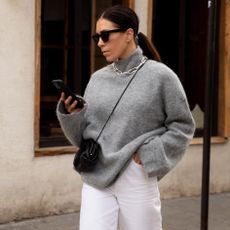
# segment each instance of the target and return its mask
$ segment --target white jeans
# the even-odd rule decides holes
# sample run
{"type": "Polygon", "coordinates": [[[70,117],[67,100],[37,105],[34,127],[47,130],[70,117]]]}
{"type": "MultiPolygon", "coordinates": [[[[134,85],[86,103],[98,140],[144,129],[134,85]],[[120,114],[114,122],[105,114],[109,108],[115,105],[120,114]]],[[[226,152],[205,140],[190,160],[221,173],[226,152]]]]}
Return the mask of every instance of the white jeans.
{"type": "Polygon", "coordinates": [[[80,216],[80,230],[138,230],[142,229],[147,230],[162,230],[161,204],[157,180],[156,178],[148,178],[144,172],[142,166],[137,164],[132,160],[128,166],[113,185],[103,190],[96,189],[86,184],[83,184],[82,195],[82,200],[80,216]]]}

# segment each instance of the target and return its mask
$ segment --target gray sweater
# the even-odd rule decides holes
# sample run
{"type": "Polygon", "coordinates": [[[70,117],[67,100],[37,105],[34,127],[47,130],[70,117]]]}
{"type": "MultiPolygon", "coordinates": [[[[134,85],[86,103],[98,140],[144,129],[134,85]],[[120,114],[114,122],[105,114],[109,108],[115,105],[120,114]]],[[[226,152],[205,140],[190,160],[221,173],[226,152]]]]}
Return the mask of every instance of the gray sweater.
{"type": "MultiPolygon", "coordinates": [[[[134,152],[138,153],[142,162],[144,170],[150,177],[156,177],[161,178],[175,166],[181,158],[193,135],[194,131],[194,122],[188,106],[187,100],[182,86],[178,78],[175,73],[163,64],[149,59],[138,72],[119,103],[98,141],[102,148],[103,153],[99,156],[99,161],[94,171],[89,173],[81,173],[83,181],[97,188],[104,188],[112,184],[119,176],[130,161],[134,152]]],[[[104,123],[112,110],[113,107],[133,74],[117,74],[113,69],[111,63],[105,67],[95,72],[92,76],[87,86],[84,97],[87,103],[85,107],[78,113],[65,114],[63,103],[59,102],[57,109],[57,117],[66,136],[73,145],[79,146],[83,137],[96,139],[104,123]]],[[[142,50],[138,47],[136,51],[125,60],[120,60],[115,62],[116,67],[123,72],[128,70],[133,67],[138,65],[143,57],[142,50]]]]}

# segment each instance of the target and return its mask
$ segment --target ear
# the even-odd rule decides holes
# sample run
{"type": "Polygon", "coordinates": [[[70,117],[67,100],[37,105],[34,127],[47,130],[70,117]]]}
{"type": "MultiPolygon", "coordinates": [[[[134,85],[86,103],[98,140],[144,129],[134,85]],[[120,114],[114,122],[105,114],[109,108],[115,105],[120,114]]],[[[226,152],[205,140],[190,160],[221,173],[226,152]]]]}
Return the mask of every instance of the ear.
{"type": "Polygon", "coordinates": [[[126,34],[127,32],[127,42],[130,42],[133,38],[134,40],[134,32],[132,28],[128,28],[130,29],[127,29],[126,34]]]}

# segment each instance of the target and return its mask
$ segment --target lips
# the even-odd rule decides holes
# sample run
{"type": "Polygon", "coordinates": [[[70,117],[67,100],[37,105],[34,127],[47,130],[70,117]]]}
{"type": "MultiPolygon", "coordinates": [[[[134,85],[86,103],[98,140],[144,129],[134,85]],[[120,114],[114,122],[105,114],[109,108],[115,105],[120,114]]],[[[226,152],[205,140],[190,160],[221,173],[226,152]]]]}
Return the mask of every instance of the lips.
{"type": "Polygon", "coordinates": [[[110,51],[102,51],[102,54],[105,55],[110,51]]]}

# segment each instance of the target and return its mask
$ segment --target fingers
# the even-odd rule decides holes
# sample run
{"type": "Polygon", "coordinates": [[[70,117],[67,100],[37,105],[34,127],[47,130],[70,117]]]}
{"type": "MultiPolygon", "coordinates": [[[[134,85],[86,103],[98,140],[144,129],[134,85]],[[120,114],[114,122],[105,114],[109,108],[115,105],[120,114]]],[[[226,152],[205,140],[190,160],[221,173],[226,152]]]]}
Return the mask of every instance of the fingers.
{"type": "Polygon", "coordinates": [[[70,95],[66,100],[65,95],[63,91],[61,94],[61,101],[63,101],[65,105],[65,108],[68,113],[70,113],[74,111],[76,111],[76,107],[78,102],[75,100],[72,104],[71,102],[72,98],[70,95]]]}
{"type": "Polygon", "coordinates": [[[72,97],[70,95],[67,99],[66,98],[64,102],[65,104],[65,105],[69,107],[70,105],[70,101],[71,103],[72,97]]]}
{"type": "Polygon", "coordinates": [[[64,103],[65,99],[65,93],[63,91],[61,94],[61,101],[63,101],[64,103]]]}
{"type": "Polygon", "coordinates": [[[61,101],[63,101],[65,105],[65,108],[68,113],[77,112],[78,112],[82,109],[76,109],[78,103],[75,99],[74,102],[71,103],[72,97],[70,96],[67,98],[65,98],[65,93],[62,92],[61,95],[61,101]]]}
{"type": "MultiPolygon", "coordinates": [[[[73,112],[74,110],[75,112],[75,108],[77,104],[77,103],[76,99],[72,104],[68,103],[66,104],[66,108],[69,113],[73,112]]],[[[70,101],[68,102],[70,102],[72,98],[70,96],[70,101]]],[[[68,97],[67,101],[69,99],[68,97]]]]}

